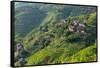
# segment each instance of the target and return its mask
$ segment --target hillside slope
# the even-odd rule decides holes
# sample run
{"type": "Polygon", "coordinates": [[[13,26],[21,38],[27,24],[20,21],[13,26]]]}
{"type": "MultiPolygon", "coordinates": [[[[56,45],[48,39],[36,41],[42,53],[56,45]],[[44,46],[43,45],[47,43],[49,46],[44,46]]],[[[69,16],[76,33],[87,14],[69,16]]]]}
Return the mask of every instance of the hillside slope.
{"type": "MultiPolygon", "coordinates": [[[[88,15],[82,15],[78,16],[68,17],[66,22],[65,23],[62,19],[58,21],[53,21],[54,17],[53,19],[47,17],[45,18],[48,18],[48,23],[47,21],[43,23],[38,27],[37,28],[35,32],[34,31],[29,33],[30,34],[26,36],[23,40],[23,44],[25,48],[29,53],[29,55],[27,55],[29,56],[23,55],[26,56],[27,64],[25,65],[36,65],[47,64],[64,63],[82,62],[95,61],[96,61],[96,44],[95,46],[96,42],[96,13],[92,13],[88,15]],[[80,35],[80,33],[74,33],[69,30],[69,26],[76,20],[79,20],[80,22],[84,22],[85,20],[86,24],[86,28],[87,30],[85,35],[83,36],[80,35]],[[40,29],[40,28],[42,24],[42,27],[44,27],[48,26],[48,31],[46,31],[46,32],[40,29]]],[[[57,14],[53,15],[56,16],[56,15],[57,14]]],[[[76,29],[79,30],[81,29],[76,29]]]]}
{"type": "MultiPolygon", "coordinates": [[[[62,5],[57,5],[45,4],[47,5],[41,4],[36,4],[33,3],[29,4],[20,4],[20,6],[16,6],[16,11],[15,20],[16,18],[15,24],[16,28],[15,26],[16,33],[15,31],[15,66],[32,65],[52,64],[66,63],[81,62],[85,62],[96,61],[97,53],[97,43],[96,45],[97,39],[97,20],[96,15],[97,15],[95,7],[81,6],[62,5]],[[16,47],[18,46],[16,45],[22,45],[22,48],[18,53],[16,47]],[[25,60],[26,62],[23,61],[25,60]]],[[[20,3],[16,4],[17,5],[20,3]]]]}

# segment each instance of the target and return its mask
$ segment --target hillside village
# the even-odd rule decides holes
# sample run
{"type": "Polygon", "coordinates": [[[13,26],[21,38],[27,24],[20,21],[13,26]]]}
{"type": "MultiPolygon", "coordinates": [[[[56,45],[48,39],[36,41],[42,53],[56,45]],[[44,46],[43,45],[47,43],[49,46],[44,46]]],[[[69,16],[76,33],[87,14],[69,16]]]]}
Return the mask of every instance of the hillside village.
{"type": "Polygon", "coordinates": [[[41,5],[33,4],[29,4],[31,5],[23,4],[25,5],[19,4],[23,6],[19,7],[16,7],[16,9],[15,14],[16,12],[15,20],[16,24],[15,25],[15,41],[14,50],[15,48],[14,56],[15,66],[21,66],[34,65],[53,64],[71,63],[84,62],[92,62],[96,61],[96,53],[97,45],[96,47],[97,37],[97,21],[96,17],[97,13],[96,12],[96,8],[94,7],[88,6],[90,7],[80,6],[61,5],[49,5],[39,4],[41,5]],[[24,9],[21,9],[22,8],[24,9]]]}
{"type": "MultiPolygon", "coordinates": [[[[39,34],[36,35],[41,35],[36,39],[37,36],[34,36],[29,39],[30,43],[32,41],[34,42],[33,46],[32,53],[27,50],[28,49],[24,47],[25,45],[23,44],[22,46],[22,43],[19,43],[17,44],[15,50],[16,48],[16,53],[15,51],[16,57],[15,55],[16,59],[16,62],[19,62],[21,66],[22,66],[28,63],[29,61],[25,59],[29,57],[24,55],[26,53],[29,55],[33,54],[34,56],[34,52],[35,53],[46,48],[47,47],[51,46],[55,46],[55,43],[54,45],[50,45],[56,41],[56,39],[61,41],[58,42],[61,44],[56,45],[57,48],[62,47],[64,43],[65,48],[69,46],[65,44],[68,43],[74,43],[72,44],[76,43],[80,43],[80,42],[84,43],[84,46],[81,47],[81,45],[78,46],[78,50],[76,47],[76,46],[75,44],[75,49],[76,51],[81,49],[82,48],[89,47],[87,46],[93,45],[95,42],[96,37],[95,37],[92,39],[88,41],[91,42],[87,44],[87,42],[89,38],[88,37],[89,33],[89,29],[90,29],[89,25],[86,23],[89,23],[84,21],[85,19],[81,21],[79,20],[81,19],[74,19],[74,16],[72,21],[71,19],[70,21],[70,17],[69,19],[64,19],[58,23],[52,23],[53,29],[51,30],[50,28],[52,27],[48,24],[44,26],[40,26],[38,32],[39,30],[39,34]],[[55,29],[56,27],[56,31],[55,29]],[[93,44],[91,44],[92,42],[93,44]],[[73,37],[70,37],[71,36],[73,37]]],[[[40,63],[45,62],[45,65],[47,62],[50,63],[49,61],[51,60],[49,59],[54,57],[51,56],[45,56],[44,60],[40,61],[42,62],[40,63]]],[[[94,29],[96,28],[91,27],[94,29]]],[[[92,37],[94,35],[93,33],[92,37]]],[[[33,62],[35,62],[34,60],[33,62]]]]}

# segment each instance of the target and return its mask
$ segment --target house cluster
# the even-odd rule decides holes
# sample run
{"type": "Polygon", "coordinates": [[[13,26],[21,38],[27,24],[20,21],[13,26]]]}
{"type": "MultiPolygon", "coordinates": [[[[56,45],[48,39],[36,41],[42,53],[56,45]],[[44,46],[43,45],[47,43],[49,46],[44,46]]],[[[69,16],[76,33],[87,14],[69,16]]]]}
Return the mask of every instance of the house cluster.
{"type": "Polygon", "coordinates": [[[77,21],[79,20],[74,20],[68,27],[69,31],[74,33],[78,33],[82,36],[86,35],[86,29],[87,31],[86,24],[87,23],[81,22],[77,21]]]}
{"type": "Polygon", "coordinates": [[[26,61],[23,55],[24,48],[22,44],[20,43],[18,43],[15,47],[15,57],[16,61],[18,61],[22,67],[26,62],[26,61]]]}

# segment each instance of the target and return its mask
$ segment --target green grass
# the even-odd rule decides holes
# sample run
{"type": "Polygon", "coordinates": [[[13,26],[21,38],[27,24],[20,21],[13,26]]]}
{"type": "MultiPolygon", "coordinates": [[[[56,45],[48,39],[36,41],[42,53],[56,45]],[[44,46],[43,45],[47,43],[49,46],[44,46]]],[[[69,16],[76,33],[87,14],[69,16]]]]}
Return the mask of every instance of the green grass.
{"type": "Polygon", "coordinates": [[[92,45],[88,47],[81,50],[77,53],[76,53],[72,56],[68,58],[65,59],[70,63],[75,62],[85,62],[96,61],[96,45],[92,45]]]}

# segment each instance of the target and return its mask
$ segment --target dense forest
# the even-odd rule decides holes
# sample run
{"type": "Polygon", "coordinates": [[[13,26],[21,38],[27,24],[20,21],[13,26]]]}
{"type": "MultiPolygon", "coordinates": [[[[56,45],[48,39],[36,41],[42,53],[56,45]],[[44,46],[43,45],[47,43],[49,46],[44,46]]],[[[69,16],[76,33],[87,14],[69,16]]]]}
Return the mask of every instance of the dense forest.
{"type": "Polygon", "coordinates": [[[97,37],[97,28],[96,11],[96,7],[94,6],[85,6],[67,5],[48,4],[30,3],[22,3],[16,2],[15,5],[15,46],[15,66],[20,66],[33,65],[52,64],[66,63],[85,62],[89,62],[96,61],[96,53],[97,45],[96,47],[97,37]]]}

